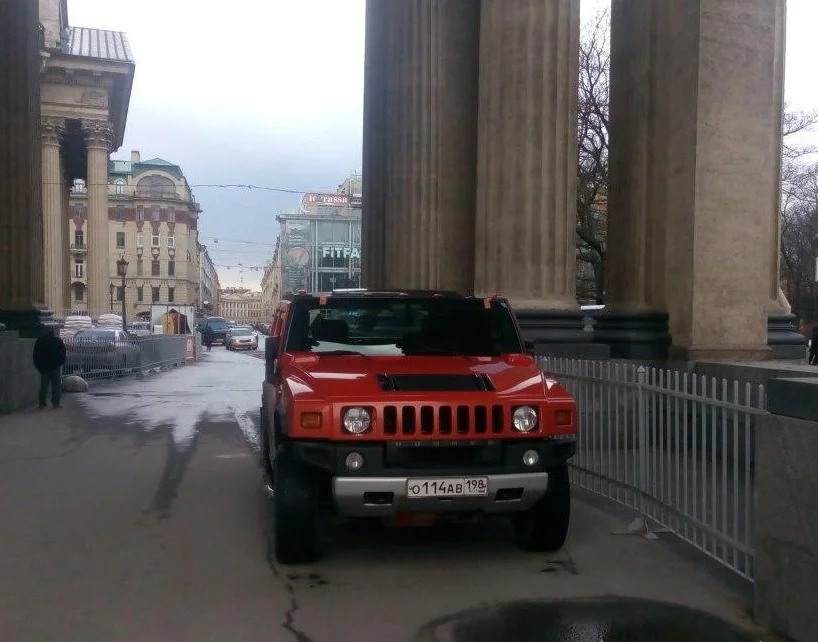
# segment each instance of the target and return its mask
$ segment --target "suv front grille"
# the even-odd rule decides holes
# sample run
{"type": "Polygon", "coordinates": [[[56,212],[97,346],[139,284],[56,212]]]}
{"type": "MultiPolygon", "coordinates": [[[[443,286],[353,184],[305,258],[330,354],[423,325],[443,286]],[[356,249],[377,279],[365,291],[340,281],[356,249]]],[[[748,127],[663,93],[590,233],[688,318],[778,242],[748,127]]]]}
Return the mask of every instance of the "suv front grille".
{"type": "Polygon", "coordinates": [[[454,405],[450,406],[412,405],[389,405],[383,407],[382,416],[383,431],[385,435],[400,435],[404,436],[419,435],[481,435],[502,433],[506,427],[506,411],[503,405],[454,405]]]}

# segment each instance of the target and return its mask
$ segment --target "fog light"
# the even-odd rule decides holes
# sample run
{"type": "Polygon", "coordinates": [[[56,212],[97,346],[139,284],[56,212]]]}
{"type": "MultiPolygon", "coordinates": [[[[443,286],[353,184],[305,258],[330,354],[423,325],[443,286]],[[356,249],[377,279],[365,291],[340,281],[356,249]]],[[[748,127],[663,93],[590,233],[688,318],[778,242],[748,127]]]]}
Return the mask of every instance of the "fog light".
{"type": "Polygon", "coordinates": [[[537,451],[533,450],[529,450],[524,453],[523,458],[523,463],[527,466],[531,467],[536,465],[539,460],[539,456],[537,451]]]}
{"type": "Polygon", "coordinates": [[[348,454],[345,460],[345,464],[347,468],[351,471],[356,471],[362,468],[364,462],[364,458],[359,452],[353,452],[348,454]]]}

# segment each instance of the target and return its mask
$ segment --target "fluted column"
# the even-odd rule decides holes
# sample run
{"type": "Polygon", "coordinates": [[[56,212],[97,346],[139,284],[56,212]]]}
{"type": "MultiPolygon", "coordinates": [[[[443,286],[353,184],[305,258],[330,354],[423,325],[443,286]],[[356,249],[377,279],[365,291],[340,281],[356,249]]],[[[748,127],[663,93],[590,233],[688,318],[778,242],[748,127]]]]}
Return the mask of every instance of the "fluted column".
{"type": "Polygon", "coordinates": [[[62,194],[63,188],[60,157],[61,138],[65,130],[64,118],[42,117],[41,122],[42,150],[42,172],[44,251],[44,275],[45,305],[57,313],[63,309],[67,280],[65,269],[65,250],[64,246],[65,228],[62,209],[62,194]]]}
{"type": "Polygon", "coordinates": [[[87,195],[88,207],[87,230],[87,265],[88,305],[91,316],[95,317],[108,311],[109,305],[110,262],[108,232],[107,195],[108,162],[113,132],[108,122],[89,120],[83,121],[82,126],[87,142],[87,195]]]}
{"type": "Polygon", "coordinates": [[[0,3],[0,116],[0,235],[0,321],[13,328],[36,322],[37,313],[32,306],[43,302],[41,187],[40,101],[39,84],[40,62],[37,4],[26,0],[8,0],[0,3]]]}
{"type": "Polygon", "coordinates": [[[579,0],[483,0],[480,21],[480,78],[475,259],[475,293],[488,295],[497,292],[507,295],[519,309],[575,309],[576,146],[579,33],[579,0]]]}
{"type": "Polygon", "coordinates": [[[366,132],[364,155],[371,173],[375,158],[385,159],[377,179],[364,177],[365,182],[381,180],[386,193],[375,197],[384,214],[381,238],[367,236],[367,243],[383,243],[384,287],[451,289],[468,292],[472,290],[476,143],[476,122],[479,4],[471,0],[394,0],[388,3],[370,0],[368,7],[368,57],[366,85],[368,89],[366,132]]]}
{"type": "Polygon", "coordinates": [[[362,287],[378,289],[385,286],[385,219],[388,214],[385,202],[387,182],[386,161],[386,87],[388,68],[388,60],[386,55],[387,33],[391,3],[374,0],[368,0],[366,7],[365,48],[364,116],[362,174],[363,182],[362,225],[362,287]]]}
{"type": "Polygon", "coordinates": [[[778,218],[785,9],[785,0],[697,0],[695,12],[686,0],[655,2],[644,0],[614,0],[612,16],[611,107],[611,202],[608,245],[611,304],[618,308],[668,311],[673,356],[681,358],[761,358],[771,354],[767,346],[767,314],[777,290],[778,218]]]}

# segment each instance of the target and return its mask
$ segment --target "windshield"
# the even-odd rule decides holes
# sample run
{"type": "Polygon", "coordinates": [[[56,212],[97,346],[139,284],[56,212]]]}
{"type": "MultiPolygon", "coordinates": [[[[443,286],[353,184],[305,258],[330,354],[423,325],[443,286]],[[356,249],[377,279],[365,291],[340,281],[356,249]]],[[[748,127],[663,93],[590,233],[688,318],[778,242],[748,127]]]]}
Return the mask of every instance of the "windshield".
{"type": "Polygon", "coordinates": [[[222,319],[209,319],[207,323],[211,329],[220,331],[228,329],[227,323],[222,319]]]}
{"type": "Polygon", "coordinates": [[[252,331],[248,329],[244,328],[235,328],[230,330],[231,336],[252,336],[252,331]]]}
{"type": "Polygon", "coordinates": [[[481,299],[389,297],[332,297],[321,307],[317,298],[300,299],[293,306],[293,317],[285,346],[288,352],[308,352],[323,353],[343,351],[372,355],[416,355],[457,354],[471,356],[495,356],[504,353],[522,353],[523,349],[509,309],[505,303],[493,300],[487,308],[481,299]]]}
{"type": "Polygon", "coordinates": [[[109,341],[114,341],[116,337],[116,333],[114,331],[98,330],[87,330],[79,332],[75,335],[75,339],[89,339],[109,341]]]}

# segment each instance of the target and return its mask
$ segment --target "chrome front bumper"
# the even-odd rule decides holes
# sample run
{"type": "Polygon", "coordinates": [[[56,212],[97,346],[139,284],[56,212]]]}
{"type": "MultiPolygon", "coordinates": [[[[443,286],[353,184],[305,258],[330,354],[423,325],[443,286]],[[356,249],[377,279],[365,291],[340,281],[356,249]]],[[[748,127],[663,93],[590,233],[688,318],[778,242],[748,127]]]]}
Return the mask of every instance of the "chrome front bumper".
{"type": "Polygon", "coordinates": [[[487,513],[501,513],[522,511],[532,507],[545,493],[548,487],[548,472],[535,473],[488,475],[488,493],[483,496],[444,498],[408,498],[407,493],[407,477],[334,477],[333,482],[333,495],[337,508],[344,516],[388,516],[403,512],[452,512],[479,511],[487,513]],[[514,495],[513,499],[503,498],[510,492],[514,495]],[[498,490],[501,494],[498,499],[498,490]]]}

